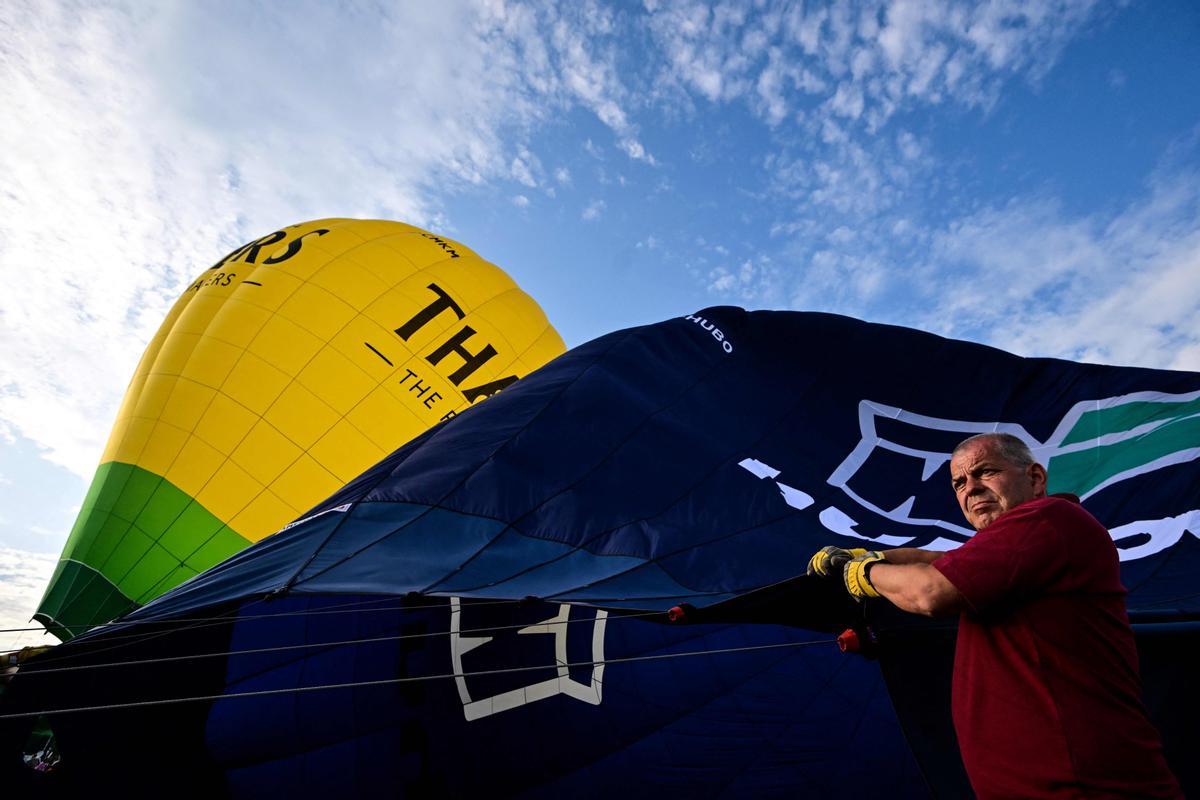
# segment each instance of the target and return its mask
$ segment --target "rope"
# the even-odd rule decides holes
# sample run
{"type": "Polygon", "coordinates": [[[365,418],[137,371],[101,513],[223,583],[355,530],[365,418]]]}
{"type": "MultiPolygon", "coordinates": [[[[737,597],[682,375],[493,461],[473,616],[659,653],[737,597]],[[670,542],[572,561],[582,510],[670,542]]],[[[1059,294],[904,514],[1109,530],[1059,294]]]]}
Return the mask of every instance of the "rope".
{"type": "Polygon", "coordinates": [[[0,720],[29,718],[47,715],[126,709],[240,698],[302,693],[327,690],[392,685],[414,682],[509,674],[566,667],[591,667],[699,656],[749,652],[834,644],[836,639],[780,643],[616,658],[594,661],[569,662],[565,664],[503,668],[471,672],[451,673],[305,686],[211,695],[194,696],[98,705],[0,715],[0,720]]]}
{"type": "MultiPolygon", "coordinates": [[[[403,634],[344,640],[340,640],[237,650],[202,653],[62,667],[48,667],[44,669],[27,669],[17,674],[23,677],[115,667],[147,665],[217,657],[259,654],[382,642],[413,639],[443,637],[454,635],[455,631],[436,631],[416,634],[403,634]]],[[[468,635],[526,628],[536,626],[565,625],[584,622],[595,623],[594,619],[579,618],[560,621],[549,621],[469,629],[456,632],[460,635],[468,635]]],[[[607,622],[658,615],[662,612],[645,612],[614,617],[607,622]]]]}
{"type": "MultiPolygon", "coordinates": [[[[81,628],[88,632],[119,628],[127,630],[137,627],[155,625],[180,625],[179,631],[200,630],[230,622],[298,616],[390,612],[427,608],[432,606],[416,604],[370,608],[360,607],[372,603],[395,600],[395,594],[381,598],[318,608],[268,614],[237,614],[237,609],[224,616],[208,617],[177,617],[162,619],[115,621],[95,626],[60,626],[66,628],[81,628]]],[[[554,596],[488,600],[470,598],[472,609],[487,606],[536,602],[554,603],[585,607],[620,602],[672,601],[742,594],[766,587],[757,586],[740,589],[650,596],[598,598],[575,598],[573,602],[555,601],[554,596]]],[[[136,640],[126,644],[133,644],[177,632],[171,631],[140,631],[107,636],[106,641],[136,640]]],[[[0,629],[0,633],[9,632],[37,632],[46,630],[40,627],[0,629]]],[[[243,608],[260,603],[268,602],[267,598],[259,598],[246,604],[243,608]]],[[[427,598],[449,598],[451,595],[421,595],[427,598]]],[[[125,645],[116,643],[111,649],[116,649],[125,645]]],[[[649,610],[646,614],[663,613],[649,610]]],[[[75,656],[63,655],[63,659],[75,656]]],[[[624,610],[618,609],[625,616],[624,610]]]]}
{"type": "MultiPolygon", "coordinates": [[[[333,614],[368,613],[379,611],[396,611],[407,610],[423,607],[416,604],[370,608],[361,607],[369,604],[395,600],[397,595],[389,595],[372,600],[359,601],[316,608],[270,614],[205,617],[176,617],[159,619],[112,621],[95,625],[70,625],[58,624],[58,627],[88,631],[101,631],[107,628],[126,628],[136,626],[160,624],[176,624],[180,622],[223,622],[282,617],[333,614]]],[[[494,605],[526,602],[525,599],[500,599],[472,602],[472,606],[494,605]]],[[[39,632],[48,630],[41,626],[24,628],[0,629],[0,633],[13,632],[39,632]]],[[[424,595],[430,598],[441,600],[442,596],[424,595]]],[[[265,602],[265,598],[258,598],[253,602],[265,602]]],[[[322,595],[304,595],[314,597],[322,595]]]]}
{"type": "MultiPolygon", "coordinates": [[[[388,595],[374,600],[360,601],[317,608],[269,614],[205,617],[193,617],[189,616],[158,619],[115,620],[95,625],[69,625],[57,623],[58,627],[87,631],[98,631],[110,628],[186,622],[222,622],[295,616],[360,613],[379,611],[399,611],[422,607],[419,603],[377,608],[360,608],[368,604],[393,600],[399,595],[388,595]]],[[[603,604],[657,601],[667,601],[713,597],[738,596],[775,585],[768,584],[722,590],[702,591],[661,595],[590,597],[574,597],[568,600],[556,599],[566,592],[538,597],[491,599],[462,598],[471,601],[472,607],[537,602],[590,606],[603,604]]],[[[0,633],[48,632],[44,625],[24,628],[0,629],[0,633]]],[[[449,594],[421,594],[422,598],[437,599],[461,596],[449,594]]],[[[268,598],[256,598],[253,602],[268,602],[268,598]]],[[[322,595],[302,595],[316,597],[322,595]]]]}
{"type": "MultiPolygon", "coordinates": [[[[107,628],[124,629],[153,624],[168,625],[178,625],[176,629],[143,631],[105,636],[105,642],[122,642],[103,649],[112,650],[180,632],[200,630],[242,620],[267,619],[281,617],[334,614],[364,613],[401,611],[433,607],[416,604],[376,608],[363,608],[357,607],[370,603],[395,600],[394,594],[381,598],[297,611],[255,615],[238,614],[238,609],[231,610],[226,616],[206,617],[176,617],[165,619],[118,621],[86,629],[90,631],[101,631],[107,628]]],[[[527,598],[517,599],[487,600],[472,601],[471,608],[510,604],[519,604],[527,602],[527,598]]],[[[267,598],[258,598],[247,603],[243,608],[267,602],[267,598]]],[[[62,660],[80,657],[83,653],[59,655],[62,660]]]]}

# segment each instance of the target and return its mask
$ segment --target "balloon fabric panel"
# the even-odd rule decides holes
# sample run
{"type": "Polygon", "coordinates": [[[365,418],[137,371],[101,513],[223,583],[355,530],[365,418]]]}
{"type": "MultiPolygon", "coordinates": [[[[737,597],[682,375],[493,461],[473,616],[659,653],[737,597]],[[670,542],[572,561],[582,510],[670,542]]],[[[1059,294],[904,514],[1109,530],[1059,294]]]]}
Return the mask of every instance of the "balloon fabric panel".
{"type": "MultiPolygon", "coordinates": [[[[110,660],[114,644],[124,658],[179,659],[124,668],[82,697],[74,673],[46,674],[25,682],[43,708],[176,697],[183,691],[212,699],[169,707],[58,715],[54,728],[88,780],[129,781],[120,756],[138,745],[169,768],[203,762],[192,774],[213,778],[233,797],[285,790],[302,795],[337,774],[343,793],[425,796],[605,797],[633,791],[660,797],[861,796],[864,773],[895,797],[965,796],[948,707],[953,628],[848,599],[837,584],[801,575],[809,556],[820,546],[952,548],[971,537],[952,498],[947,465],[953,445],[975,432],[1008,431],[1024,439],[1103,522],[1117,546],[1150,697],[1173,766],[1183,775],[1196,750],[1186,665],[1194,662],[1200,593],[1194,577],[1200,556],[1200,446],[1189,423],[1200,394],[1200,375],[1021,358],[982,346],[830,315],[715,308],[607,336],[572,350],[483,404],[413,438],[303,514],[300,519],[103,629],[56,648],[46,664],[110,660]],[[832,637],[849,625],[878,650],[878,662],[840,652],[832,637]],[[669,625],[666,610],[678,602],[692,605],[693,621],[669,625]],[[145,730],[170,725],[188,746],[163,736],[145,744],[145,730]],[[1147,650],[1146,629],[1165,644],[1147,650]]],[[[445,382],[480,348],[448,353],[445,382]]],[[[151,478],[136,491],[151,496],[159,485],[151,478]]]]}
{"type": "MultiPolygon", "coordinates": [[[[1043,461],[1092,459],[1090,477],[1067,473],[1062,490],[1084,492],[1105,476],[1084,502],[1112,531],[1129,576],[1149,576],[1131,584],[1130,609],[1148,608],[1177,594],[1168,556],[1188,549],[1200,517],[1195,475],[1200,438],[1190,427],[1200,376],[1188,373],[1082,365],[1044,359],[1022,359],[991,348],[827,315],[716,308],[652,326],[617,332],[575,349],[489,403],[409,443],[312,510],[341,520],[285,588],[303,591],[434,592],[472,597],[550,597],[651,609],[669,599],[708,604],[792,577],[821,544],[953,547],[970,537],[948,487],[947,463],[954,443],[974,433],[1006,429],[1024,437],[1043,461]],[[1099,420],[1105,423],[1103,435],[1079,438],[1099,420]],[[396,569],[374,572],[369,565],[381,559],[396,569]]],[[[195,582],[161,603],[159,613],[219,600],[195,582]]]]}

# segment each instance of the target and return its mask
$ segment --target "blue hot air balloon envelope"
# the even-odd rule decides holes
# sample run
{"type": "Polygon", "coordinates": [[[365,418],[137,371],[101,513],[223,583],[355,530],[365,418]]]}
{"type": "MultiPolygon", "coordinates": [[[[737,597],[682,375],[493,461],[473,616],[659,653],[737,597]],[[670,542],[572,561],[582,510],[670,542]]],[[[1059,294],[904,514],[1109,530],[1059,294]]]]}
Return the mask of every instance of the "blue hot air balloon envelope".
{"type": "Polygon", "coordinates": [[[1130,613],[1138,627],[1147,701],[1185,788],[1194,784],[1196,694],[1185,665],[1195,662],[1200,601],[1200,374],[1020,358],[992,348],[831,315],[718,307],[591,341],[392,454],[292,525],[103,630],[80,637],[22,671],[23,703],[38,710],[194,698],[180,703],[50,715],[75,776],[114,777],[114,760],[135,751],[146,769],[167,769],[215,793],[251,797],[268,789],[306,797],[333,791],[364,796],[691,797],[959,797],[967,790],[947,711],[954,621],[928,624],[875,605],[856,606],[826,581],[796,577],[822,545],[951,549],[971,536],[949,489],[948,460],[954,444],[973,433],[1001,430],[1023,436],[1050,471],[1051,490],[1074,493],[1110,530],[1120,551],[1130,613]],[[877,640],[873,659],[841,652],[832,639],[847,626],[877,640]],[[687,624],[670,624],[662,612],[681,603],[695,608],[687,624]]]}

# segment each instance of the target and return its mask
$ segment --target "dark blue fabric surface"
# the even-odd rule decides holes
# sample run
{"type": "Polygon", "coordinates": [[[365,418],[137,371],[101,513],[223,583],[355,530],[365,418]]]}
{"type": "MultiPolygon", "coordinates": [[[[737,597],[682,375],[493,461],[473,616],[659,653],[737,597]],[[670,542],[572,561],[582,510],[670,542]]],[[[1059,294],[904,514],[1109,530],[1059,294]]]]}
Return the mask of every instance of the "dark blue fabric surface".
{"type": "MultiPolygon", "coordinates": [[[[862,776],[888,797],[959,796],[962,784],[948,731],[948,642],[911,651],[931,662],[902,673],[940,675],[925,682],[886,685],[878,663],[838,652],[829,634],[772,624],[675,625],[618,615],[617,609],[663,610],[682,600],[704,608],[801,574],[811,553],[823,545],[952,547],[969,537],[950,491],[946,459],[956,441],[982,430],[1017,430],[1055,470],[1091,447],[1089,477],[1078,478],[1086,507],[1115,533],[1134,615],[1182,621],[1200,613],[1196,566],[1200,558],[1200,441],[1194,430],[1200,375],[1020,358],[991,348],[825,314],[751,312],[725,307],[604,337],[581,347],[395,452],[283,532],[267,539],[128,616],[124,625],[241,606],[229,628],[231,656],[212,665],[227,697],[212,704],[204,734],[210,757],[234,795],[466,796],[583,797],[863,797],[862,776]],[[917,764],[904,731],[952,753],[917,764]],[[357,686],[250,698],[231,695],[332,684],[357,686]],[[902,724],[892,704],[899,691],[921,712],[902,724]],[[736,652],[636,661],[620,660],[727,648],[736,652]],[[435,596],[428,607],[397,604],[410,591],[435,596]],[[1146,419],[1125,424],[1122,410],[1149,403],[1146,419]],[[299,644],[312,647],[253,654],[242,651],[299,644]],[[1094,474],[1111,474],[1111,484],[1095,490],[1094,474]]],[[[833,606],[795,611],[827,632],[842,622],[833,606]]]]}
{"type": "Polygon", "coordinates": [[[1180,410],[1179,463],[1150,466],[1084,498],[1085,506],[1111,528],[1126,529],[1126,570],[1131,610],[1165,608],[1189,614],[1200,608],[1194,587],[1182,584],[1178,553],[1191,553],[1200,515],[1200,472],[1187,416],[1200,387],[1197,374],[1021,358],[987,347],[825,314],[750,312],[723,306],[664,323],[611,334],[567,353],[538,372],[396,452],[317,508],[317,516],[252,548],[134,614],[135,619],[175,613],[284,587],[300,592],[433,592],[471,597],[563,597],[621,606],[658,608],[669,598],[705,604],[795,575],[815,549],[828,543],[950,547],[969,536],[949,490],[945,457],[954,443],[972,432],[1018,426],[1042,456],[1055,456],[1053,437],[1071,411],[1117,404],[1134,393],[1169,395],[1161,407],[1180,410]],[[1161,524],[1153,537],[1138,526],[1176,517],[1181,533],[1165,546],[1161,524]],[[749,458],[779,473],[761,478],[743,465],[749,458]],[[787,492],[811,505],[787,504],[787,492]]]}

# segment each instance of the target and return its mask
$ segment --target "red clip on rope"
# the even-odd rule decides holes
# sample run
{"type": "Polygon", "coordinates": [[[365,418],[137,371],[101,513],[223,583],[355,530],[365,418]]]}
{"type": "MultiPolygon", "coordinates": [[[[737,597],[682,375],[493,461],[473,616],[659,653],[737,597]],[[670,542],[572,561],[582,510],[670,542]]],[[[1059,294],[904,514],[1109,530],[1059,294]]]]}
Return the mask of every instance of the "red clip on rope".
{"type": "Polygon", "coordinates": [[[687,618],[692,607],[685,603],[671,608],[667,613],[669,621],[674,623],[688,622],[687,618]]]}

